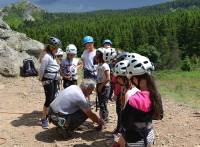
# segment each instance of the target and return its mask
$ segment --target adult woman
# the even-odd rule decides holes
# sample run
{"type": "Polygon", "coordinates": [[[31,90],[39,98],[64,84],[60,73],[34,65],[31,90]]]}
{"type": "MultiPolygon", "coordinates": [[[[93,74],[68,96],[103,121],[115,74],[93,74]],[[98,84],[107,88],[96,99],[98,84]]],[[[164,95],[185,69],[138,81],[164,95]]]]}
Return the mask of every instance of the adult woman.
{"type": "Polygon", "coordinates": [[[50,37],[48,43],[46,46],[45,53],[41,60],[41,64],[39,72],[39,80],[42,81],[45,93],[45,97],[46,97],[43,109],[43,117],[41,121],[42,121],[42,127],[44,128],[48,128],[48,119],[47,121],[48,108],[50,104],[55,98],[55,96],[58,90],[58,81],[60,77],[59,73],[60,67],[56,60],[55,55],[57,52],[58,47],[62,44],[61,43],[60,40],[54,37],[50,37]]]}

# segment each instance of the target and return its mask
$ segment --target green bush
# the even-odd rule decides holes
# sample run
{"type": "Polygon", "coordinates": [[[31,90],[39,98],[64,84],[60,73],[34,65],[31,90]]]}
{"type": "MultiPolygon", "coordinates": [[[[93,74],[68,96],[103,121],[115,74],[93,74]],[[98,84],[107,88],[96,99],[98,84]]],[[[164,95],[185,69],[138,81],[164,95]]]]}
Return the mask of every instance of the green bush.
{"type": "Polygon", "coordinates": [[[191,71],[192,64],[191,64],[189,56],[186,56],[183,60],[181,67],[181,70],[186,71],[191,71]]]}

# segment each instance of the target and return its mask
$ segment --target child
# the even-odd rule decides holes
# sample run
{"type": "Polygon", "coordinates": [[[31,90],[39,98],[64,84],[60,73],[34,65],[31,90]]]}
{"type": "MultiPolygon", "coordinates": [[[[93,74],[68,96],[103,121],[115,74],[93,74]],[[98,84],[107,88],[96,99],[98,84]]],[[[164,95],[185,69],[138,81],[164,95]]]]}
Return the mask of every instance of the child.
{"type": "Polygon", "coordinates": [[[63,78],[63,85],[64,89],[72,85],[77,85],[77,78],[78,80],[77,69],[78,65],[80,65],[80,62],[75,57],[77,53],[77,49],[75,45],[73,44],[69,44],[66,49],[66,59],[61,62],[61,74],[63,78]]]}
{"type": "Polygon", "coordinates": [[[125,89],[122,87],[128,88],[129,84],[128,83],[128,79],[126,77],[126,68],[128,64],[128,61],[127,60],[123,60],[123,61],[118,62],[115,66],[114,74],[112,80],[114,81],[112,81],[114,85],[114,92],[113,99],[116,100],[116,111],[118,118],[117,122],[117,126],[113,133],[115,134],[116,133],[120,132],[121,113],[122,104],[121,99],[122,94],[121,94],[123,89],[125,89]]]}
{"type": "Polygon", "coordinates": [[[100,118],[104,120],[106,122],[108,122],[108,113],[107,104],[109,96],[110,88],[110,69],[108,64],[104,61],[106,55],[103,48],[98,48],[100,49],[97,49],[96,59],[98,64],[97,71],[97,91],[98,99],[100,110],[100,118]]]}
{"type": "Polygon", "coordinates": [[[81,57],[82,61],[83,61],[84,79],[95,79],[96,81],[96,65],[94,65],[95,63],[94,64],[95,58],[94,58],[96,55],[96,51],[94,47],[94,41],[93,37],[89,36],[85,36],[83,39],[83,43],[86,49],[83,53],[81,57]]]}
{"type": "Polygon", "coordinates": [[[46,129],[48,128],[48,119],[47,121],[48,109],[50,104],[55,98],[55,96],[58,91],[58,81],[60,78],[59,72],[60,68],[60,67],[55,58],[55,55],[57,51],[57,49],[61,44],[60,40],[54,37],[51,37],[49,40],[45,50],[42,54],[43,54],[40,59],[41,60],[41,64],[39,72],[39,79],[42,83],[44,88],[46,100],[45,99],[45,103],[43,107],[43,117],[41,121],[42,121],[42,127],[46,129]]]}
{"type": "Polygon", "coordinates": [[[129,59],[129,63],[127,67],[127,76],[132,85],[132,89],[127,91],[126,95],[125,96],[125,104],[122,112],[122,116],[121,121],[123,128],[122,136],[120,136],[119,141],[120,147],[124,147],[125,145],[129,145],[129,143],[132,145],[136,145],[140,147],[146,146],[150,146],[153,144],[155,137],[153,128],[152,123],[153,113],[154,99],[160,99],[160,95],[156,87],[155,82],[151,74],[151,70],[154,70],[154,67],[149,60],[149,59],[143,56],[138,56],[138,57],[131,59],[129,59]]]}
{"type": "Polygon", "coordinates": [[[61,62],[63,57],[64,52],[63,51],[60,47],[59,49],[58,47],[57,52],[55,55],[58,63],[60,65],[61,62]]]}
{"type": "Polygon", "coordinates": [[[112,48],[112,41],[108,39],[107,39],[103,41],[103,47],[107,49],[108,48],[112,48]]]}

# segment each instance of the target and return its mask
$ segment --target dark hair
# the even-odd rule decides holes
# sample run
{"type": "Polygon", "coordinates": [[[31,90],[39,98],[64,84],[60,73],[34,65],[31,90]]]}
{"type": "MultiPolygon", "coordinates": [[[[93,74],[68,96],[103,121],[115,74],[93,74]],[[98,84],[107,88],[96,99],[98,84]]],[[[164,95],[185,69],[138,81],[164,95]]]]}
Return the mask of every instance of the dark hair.
{"type": "Polygon", "coordinates": [[[100,58],[101,62],[105,62],[103,59],[103,53],[99,51],[95,52],[97,53],[96,56],[96,57],[99,61],[100,58]]]}
{"type": "Polygon", "coordinates": [[[47,45],[45,49],[45,50],[47,53],[51,53],[50,45],[47,45]]]}
{"type": "MultiPolygon", "coordinates": [[[[150,92],[150,97],[152,101],[158,100],[157,99],[159,96],[160,98],[160,93],[158,92],[154,77],[151,75],[147,73],[146,73],[142,75],[137,75],[132,77],[136,77],[139,81],[138,87],[140,90],[140,85],[139,87],[140,82],[142,79],[146,79],[147,83],[147,87],[149,92],[150,92]]],[[[132,78],[131,77],[131,81],[134,85],[135,83],[132,82],[132,78]]]]}

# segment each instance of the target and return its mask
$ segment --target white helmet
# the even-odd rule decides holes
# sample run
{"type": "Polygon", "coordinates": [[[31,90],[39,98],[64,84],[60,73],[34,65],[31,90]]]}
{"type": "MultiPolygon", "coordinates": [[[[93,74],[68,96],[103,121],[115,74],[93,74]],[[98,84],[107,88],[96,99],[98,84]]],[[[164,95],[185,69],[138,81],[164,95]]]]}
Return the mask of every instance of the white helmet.
{"type": "Polygon", "coordinates": [[[62,56],[64,53],[62,49],[60,48],[58,48],[56,54],[54,55],[58,56],[62,56]]]}
{"type": "Polygon", "coordinates": [[[58,38],[54,37],[50,37],[48,41],[48,44],[53,46],[57,48],[60,46],[61,46],[61,42],[58,38]]]}
{"type": "Polygon", "coordinates": [[[143,56],[137,53],[129,53],[125,59],[125,60],[129,60],[129,61],[133,59],[138,58],[141,56],[143,56]]]}
{"type": "Polygon", "coordinates": [[[66,54],[77,54],[77,49],[75,45],[73,44],[69,44],[66,49],[66,54]]]}
{"type": "Polygon", "coordinates": [[[101,52],[100,53],[104,54],[104,53],[106,49],[104,48],[99,48],[95,51],[101,52]]]}
{"type": "Polygon", "coordinates": [[[111,63],[113,59],[114,60],[116,58],[117,54],[116,50],[113,48],[109,48],[105,49],[104,53],[103,58],[105,62],[111,63]]]}
{"type": "Polygon", "coordinates": [[[128,60],[124,60],[119,62],[115,65],[114,71],[114,75],[117,76],[126,76],[127,75],[126,72],[129,61],[128,60]]]}
{"type": "Polygon", "coordinates": [[[145,74],[146,73],[151,74],[151,71],[154,70],[154,66],[153,65],[147,57],[143,56],[138,56],[138,57],[130,59],[129,62],[129,63],[127,67],[127,77],[130,79],[132,76],[145,74]]]}
{"type": "Polygon", "coordinates": [[[118,54],[116,58],[117,58],[117,61],[120,61],[128,59],[127,58],[130,53],[128,52],[122,52],[118,53],[118,54]]]}

